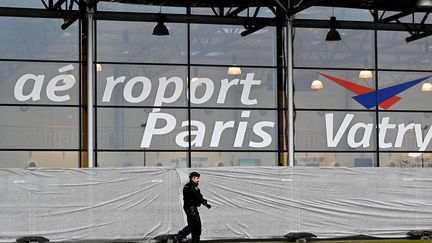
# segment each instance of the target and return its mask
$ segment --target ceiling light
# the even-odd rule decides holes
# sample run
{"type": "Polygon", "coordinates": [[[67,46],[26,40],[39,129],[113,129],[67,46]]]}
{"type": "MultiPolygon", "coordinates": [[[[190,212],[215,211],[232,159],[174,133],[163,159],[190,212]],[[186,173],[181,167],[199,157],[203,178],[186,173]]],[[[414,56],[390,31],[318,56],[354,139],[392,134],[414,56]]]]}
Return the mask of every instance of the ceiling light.
{"type": "Polygon", "coordinates": [[[315,89],[316,90],[321,89],[323,88],[323,84],[322,81],[321,81],[317,79],[318,80],[314,80],[311,84],[311,89],[315,89]]]}
{"type": "Polygon", "coordinates": [[[153,34],[154,35],[160,36],[169,35],[169,32],[167,28],[164,24],[164,20],[163,15],[159,13],[158,16],[158,22],[156,26],[154,27],[153,34]]]}
{"type": "Polygon", "coordinates": [[[228,68],[227,74],[234,75],[240,75],[241,73],[241,68],[237,66],[236,65],[237,61],[237,57],[236,55],[232,55],[232,66],[228,68]]]}
{"type": "Polygon", "coordinates": [[[336,17],[334,16],[333,15],[330,19],[330,26],[331,26],[329,31],[326,36],[325,40],[328,41],[340,41],[341,39],[341,37],[339,33],[336,29],[336,17]]]}
{"type": "Polygon", "coordinates": [[[418,0],[417,3],[417,7],[423,7],[428,8],[432,7],[432,0],[418,0]]]}
{"type": "Polygon", "coordinates": [[[408,153],[408,156],[412,158],[416,158],[420,156],[422,153],[408,153]]]}
{"type": "Polygon", "coordinates": [[[229,67],[227,73],[231,75],[240,75],[241,73],[241,68],[239,67],[231,66],[233,67],[229,67]]]}
{"type": "Polygon", "coordinates": [[[190,83],[192,83],[198,80],[199,80],[197,68],[194,68],[193,71],[193,76],[190,80],[190,83]]]}
{"type": "Polygon", "coordinates": [[[68,38],[72,36],[72,33],[70,32],[64,32],[62,35],[62,37],[68,38]]]}
{"type": "Polygon", "coordinates": [[[196,81],[200,79],[198,77],[194,77],[191,79],[191,83],[195,82],[196,81]]]}
{"type": "Polygon", "coordinates": [[[427,82],[423,83],[423,84],[421,88],[421,91],[427,92],[431,92],[432,90],[432,84],[430,82],[427,82]]]}
{"type": "Polygon", "coordinates": [[[66,84],[69,82],[76,83],[76,80],[74,76],[75,75],[69,74],[68,73],[69,79],[63,79],[63,83],[66,84]]]}
{"type": "Polygon", "coordinates": [[[359,74],[359,78],[367,79],[368,78],[372,78],[373,76],[371,71],[369,70],[361,70],[359,74]]]}

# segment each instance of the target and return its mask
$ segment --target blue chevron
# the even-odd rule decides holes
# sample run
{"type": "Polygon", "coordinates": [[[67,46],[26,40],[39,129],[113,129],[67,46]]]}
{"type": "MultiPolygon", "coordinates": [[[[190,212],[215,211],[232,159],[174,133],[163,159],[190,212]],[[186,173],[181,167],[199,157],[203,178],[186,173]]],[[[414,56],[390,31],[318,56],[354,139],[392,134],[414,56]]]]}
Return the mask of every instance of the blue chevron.
{"type": "Polygon", "coordinates": [[[432,76],[428,76],[426,77],[410,81],[385,88],[377,90],[367,93],[355,96],[352,98],[354,99],[366,108],[369,109],[376,106],[381,103],[404,91],[417,84],[431,77],[432,76]]]}

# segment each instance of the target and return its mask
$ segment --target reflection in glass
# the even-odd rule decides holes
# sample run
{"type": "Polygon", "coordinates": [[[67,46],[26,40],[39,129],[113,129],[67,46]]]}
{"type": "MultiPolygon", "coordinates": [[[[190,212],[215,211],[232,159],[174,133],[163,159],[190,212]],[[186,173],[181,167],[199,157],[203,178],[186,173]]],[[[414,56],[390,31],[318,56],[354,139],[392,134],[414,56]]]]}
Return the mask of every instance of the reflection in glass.
{"type": "Polygon", "coordinates": [[[97,21],[97,35],[96,37],[97,43],[96,47],[97,51],[97,61],[131,62],[166,63],[187,63],[187,25],[176,23],[165,23],[170,32],[170,36],[156,36],[151,33],[156,23],[152,22],[136,22],[114,21],[97,21]]]}
{"type": "Polygon", "coordinates": [[[244,37],[239,34],[245,30],[242,26],[235,25],[217,25],[195,24],[191,24],[191,63],[196,64],[213,64],[232,65],[232,55],[237,55],[237,64],[242,65],[250,65],[273,66],[276,64],[276,27],[267,27],[253,33],[244,37]]]}
{"type": "Polygon", "coordinates": [[[358,94],[345,87],[335,79],[340,79],[363,87],[371,91],[375,90],[375,79],[363,79],[358,77],[358,71],[346,70],[310,70],[294,69],[294,86],[295,94],[294,99],[295,107],[299,109],[301,108],[320,109],[358,109],[363,110],[366,108],[352,97],[358,94]],[[322,83],[323,88],[319,89],[314,89],[311,85],[313,81],[319,79],[322,83]]]}
{"type": "Polygon", "coordinates": [[[295,118],[295,149],[308,151],[319,150],[327,150],[338,151],[351,150],[370,151],[377,150],[376,145],[375,112],[350,112],[328,111],[297,111],[295,118]]]}
{"type": "Polygon", "coordinates": [[[0,148],[7,149],[79,149],[79,143],[80,139],[79,132],[79,112],[78,108],[70,107],[31,107],[27,106],[15,107],[0,107],[0,138],[0,148]]]}
{"type": "Polygon", "coordinates": [[[134,106],[132,105],[143,106],[161,106],[165,107],[174,106],[187,106],[187,99],[186,95],[187,89],[186,81],[187,71],[186,67],[170,66],[130,65],[107,64],[103,64],[103,70],[97,74],[97,100],[99,105],[134,106]]]}
{"type": "Polygon", "coordinates": [[[265,110],[260,111],[256,110],[246,111],[248,110],[223,110],[201,109],[194,109],[191,111],[192,123],[192,134],[196,134],[193,138],[192,145],[192,149],[239,150],[277,150],[277,126],[277,111],[265,110]]]}
{"type": "Polygon", "coordinates": [[[388,31],[378,31],[377,34],[378,60],[378,65],[380,68],[421,70],[430,70],[432,62],[432,37],[426,37],[416,41],[406,42],[405,39],[410,34],[406,32],[388,31]]]}
{"type": "Polygon", "coordinates": [[[364,66],[364,59],[374,60],[374,32],[371,30],[360,30],[338,29],[342,39],[341,41],[325,41],[328,29],[304,28],[295,28],[294,49],[293,63],[295,67],[306,67],[351,68],[365,68],[369,69],[374,67],[374,62],[369,62],[367,66],[364,66]]]}
{"type": "Polygon", "coordinates": [[[273,152],[192,152],[191,165],[192,168],[209,167],[218,167],[241,166],[277,166],[277,153],[273,152]]]}
{"type": "MultiPolygon", "coordinates": [[[[409,72],[387,71],[380,71],[378,75],[378,84],[380,89],[391,87],[428,77],[427,79],[422,82],[413,84],[414,86],[409,87],[397,95],[400,99],[395,103],[391,106],[386,109],[390,110],[428,110],[432,109],[432,104],[430,101],[430,94],[432,93],[422,91],[423,84],[427,83],[432,81],[432,78],[429,77],[432,74],[425,72],[409,72]]],[[[383,109],[381,106],[380,108],[382,111],[383,109]]]]}
{"type": "Polygon", "coordinates": [[[192,67],[194,77],[198,77],[191,84],[191,93],[194,98],[191,105],[194,107],[234,107],[275,108],[277,107],[277,84],[276,69],[264,68],[242,68],[242,74],[233,76],[226,73],[226,68],[222,67],[192,67]]]}
{"type": "Polygon", "coordinates": [[[162,109],[158,112],[150,108],[97,108],[97,141],[98,149],[168,149],[186,149],[189,147],[179,145],[176,140],[177,135],[187,133],[189,127],[181,125],[187,120],[187,110],[183,109],[162,109]],[[143,139],[145,132],[149,136],[143,139]]]}
{"type": "Polygon", "coordinates": [[[232,58],[231,66],[228,69],[227,74],[232,75],[240,75],[241,73],[241,68],[237,66],[237,55],[233,55],[232,58]]]}
{"type": "Polygon", "coordinates": [[[179,168],[183,168],[188,167],[188,163],[187,152],[150,152],[145,150],[142,152],[98,152],[97,157],[98,163],[97,161],[98,167],[121,167],[144,166],[163,166],[179,168]]]}
{"type": "Polygon", "coordinates": [[[368,70],[361,70],[359,74],[359,78],[367,79],[368,78],[372,78],[373,76],[372,71],[368,70]]]}
{"type": "Polygon", "coordinates": [[[421,153],[421,154],[417,156],[413,156],[408,153],[380,153],[380,167],[401,167],[405,168],[410,167],[432,167],[432,154],[430,153],[421,153]]]}
{"type": "Polygon", "coordinates": [[[322,81],[318,80],[314,80],[311,84],[311,89],[322,89],[324,88],[323,85],[322,81]]]}
{"type": "Polygon", "coordinates": [[[31,166],[37,168],[49,167],[64,168],[75,168],[79,167],[79,152],[69,151],[0,151],[0,168],[19,168],[23,169],[31,166]]]}
{"type": "Polygon", "coordinates": [[[98,72],[102,72],[103,71],[102,66],[101,64],[96,64],[96,71],[98,72]]]}
{"type": "Polygon", "coordinates": [[[426,92],[431,92],[432,90],[432,84],[430,82],[426,82],[422,84],[421,91],[426,92]]]}
{"type": "MultiPolygon", "coordinates": [[[[432,145],[428,139],[426,138],[432,134],[431,123],[431,113],[395,112],[379,112],[379,118],[381,123],[385,123],[380,130],[379,137],[381,150],[392,151],[427,151],[432,149],[432,145]]],[[[420,152],[412,152],[416,154],[420,152]]],[[[414,155],[413,157],[418,157],[414,155]]]]}
{"type": "Polygon", "coordinates": [[[0,35],[0,48],[1,58],[6,59],[20,59],[43,60],[63,60],[78,61],[79,57],[79,47],[78,20],[66,29],[68,30],[62,30],[60,27],[63,22],[63,19],[11,17],[0,17],[0,32],[5,34],[0,35]]]}
{"type": "Polygon", "coordinates": [[[79,105],[79,63],[49,63],[27,62],[4,62],[0,61],[0,103],[5,104],[37,104],[60,105],[79,105]],[[61,71],[64,69],[72,69],[73,70],[61,71]],[[64,75],[70,76],[64,79],[64,75]],[[72,82],[70,85],[68,81],[72,82]]]}
{"type": "Polygon", "coordinates": [[[376,162],[376,153],[345,153],[341,152],[335,153],[320,153],[300,152],[296,152],[294,156],[294,166],[318,166],[341,167],[375,167],[377,163],[376,162]]]}

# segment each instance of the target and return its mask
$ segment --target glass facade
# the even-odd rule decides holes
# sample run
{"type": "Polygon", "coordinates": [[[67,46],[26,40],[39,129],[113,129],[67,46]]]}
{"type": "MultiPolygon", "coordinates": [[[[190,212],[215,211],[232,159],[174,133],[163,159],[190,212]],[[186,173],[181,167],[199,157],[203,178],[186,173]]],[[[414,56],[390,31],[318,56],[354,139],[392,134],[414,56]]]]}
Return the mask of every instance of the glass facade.
{"type": "MultiPolygon", "coordinates": [[[[94,29],[94,119],[95,159],[97,167],[154,166],[196,167],[231,166],[288,166],[288,137],[293,135],[294,157],[293,166],[312,166],[378,167],[383,166],[418,167],[431,165],[430,126],[431,106],[428,100],[431,93],[421,89],[430,77],[430,37],[406,43],[407,32],[391,30],[339,29],[342,41],[324,41],[329,29],[313,27],[293,27],[293,42],[286,40],[284,23],[271,24],[243,37],[245,26],[235,23],[204,23],[191,17],[220,14],[209,8],[162,7],[101,2],[95,12],[94,29]],[[156,22],[150,18],[161,11],[175,17],[190,14],[191,20],[166,21],[169,36],[158,36],[151,34],[156,22]],[[294,104],[294,134],[288,134],[288,100],[294,104]],[[292,64],[287,63],[286,44],[292,42],[292,64]],[[295,95],[287,99],[290,74],[295,95]],[[313,80],[320,80],[322,88],[310,88],[313,80]],[[142,19],[134,19],[139,13],[142,19]]],[[[0,32],[9,34],[0,36],[0,135],[0,167],[26,167],[31,161],[42,167],[87,167],[87,81],[87,34],[86,19],[80,19],[64,30],[60,28],[63,20],[56,15],[39,17],[18,15],[0,17],[0,32]]],[[[338,19],[350,21],[373,21],[364,10],[336,8],[334,12],[338,19]]],[[[330,8],[312,7],[296,15],[296,19],[320,21],[333,14],[330,8]]],[[[32,1],[5,1],[0,8],[44,8],[43,4],[32,1]]],[[[263,20],[275,18],[272,9],[250,9],[263,20]]],[[[239,13],[238,17],[249,17],[248,11],[239,13]]]]}
{"type": "Polygon", "coordinates": [[[295,94],[294,101],[296,113],[295,122],[295,164],[310,166],[340,166],[357,167],[361,166],[398,167],[429,167],[430,152],[430,109],[428,100],[431,94],[424,86],[430,78],[430,67],[427,53],[430,37],[408,43],[404,40],[408,33],[399,31],[339,29],[342,41],[323,41],[328,29],[302,28],[295,28],[296,37],[294,41],[294,68],[293,72],[295,94]],[[315,80],[320,80],[323,87],[313,88],[310,84],[315,80]]]}
{"type": "MultiPolygon", "coordinates": [[[[75,23],[64,31],[59,28],[63,21],[58,19],[26,17],[0,17],[0,31],[5,34],[0,36],[0,52],[2,53],[0,61],[0,115],[0,168],[25,168],[32,162],[41,167],[79,167],[81,163],[81,155],[82,147],[81,143],[80,74],[81,70],[80,51],[80,35],[79,24],[75,23]]],[[[8,5],[8,7],[37,7],[35,1],[27,1],[30,6],[20,2],[23,6],[8,5]]]]}
{"type": "Polygon", "coordinates": [[[96,159],[99,166],[157,166],[194,167],[255,165],[276,166],[279,162],[278,156],[279,152],[278,143],[279,132],[278,119],[278,72],[276,52],[276,27],[267,27],[247,37],[240,37],[244,27],[236,25],[218,25],[186,23],[167,23],[169,36],[152,36],[153,22],[135,22],[98,20],[96,24],[96,58],[99,69],[97,73],[96,112],[96,159]],[[231,74],[228,69],[234,65],[241,70],[241,74],[231,74]]]}

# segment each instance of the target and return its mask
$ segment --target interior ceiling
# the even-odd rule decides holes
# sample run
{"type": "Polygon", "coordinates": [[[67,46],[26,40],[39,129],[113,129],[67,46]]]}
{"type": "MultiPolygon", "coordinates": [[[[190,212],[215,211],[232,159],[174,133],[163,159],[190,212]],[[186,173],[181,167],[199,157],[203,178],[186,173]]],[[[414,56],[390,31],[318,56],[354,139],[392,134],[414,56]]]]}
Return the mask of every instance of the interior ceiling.
{"type": "MultiPolygon", "coordinates": [[[[339,7],[352,8],[376,10],[393,11],[416,11],[423,12],[428,11],[431,9],[417,6],[417,2],[422,0],[293,0],[292,3],[295,8],[291,10],[296,12],[296,8],[303,9],[313,6],[324,6],[339,7]]],[[[173,0],[169,1],[165,0],[101,0],[108,2],[115,2],[139,4],[171,6],[211,7],[219,7],[258,6],[278,5],[280,4],[287,5],[288,1],[284,0],[261,1],[259,0],[220,0],[216,1],[212,0],[173,0]]]]}

